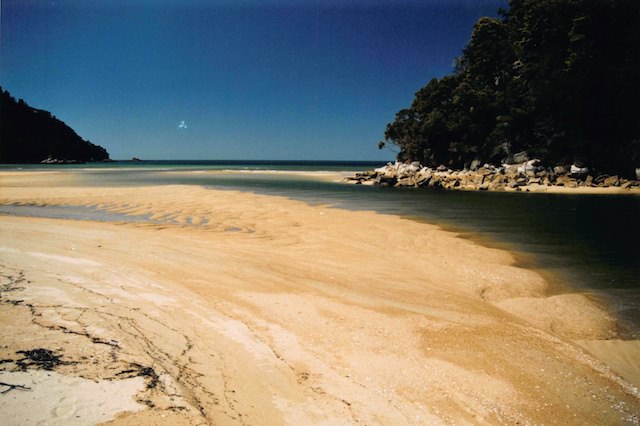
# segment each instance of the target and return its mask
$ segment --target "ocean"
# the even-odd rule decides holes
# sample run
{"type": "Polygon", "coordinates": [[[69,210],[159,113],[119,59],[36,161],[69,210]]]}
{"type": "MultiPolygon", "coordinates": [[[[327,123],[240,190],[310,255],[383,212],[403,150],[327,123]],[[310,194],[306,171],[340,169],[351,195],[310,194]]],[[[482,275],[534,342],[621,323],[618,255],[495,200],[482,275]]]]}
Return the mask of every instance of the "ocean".
{"type": "MultiPolygon", "coordinates": [[[[640,195],[576,195],[533,193],[470,192],[364,186],[336,182],[340,175],[381,166],[380,162],[240,161],[149,161],[145,162],[121,162],[74,165],[1,165],[0,170],[63,170],[71,176],[68,185],[119,186],[182,184],[283,196],[313,204],[320,204],[355,210],[369,210],[436,224],[485,245],[513,251],[521,266],[534,269],[544,275],[551,284],[550,293],[576,291],[592,295],[607,304],[618,316],[620,334],[626,338],[640,338],[640,195]]],[[[85,208],[38,208],[26,206],[0,206],[0,214],[108,220],[134,220],[85,208]]]]}

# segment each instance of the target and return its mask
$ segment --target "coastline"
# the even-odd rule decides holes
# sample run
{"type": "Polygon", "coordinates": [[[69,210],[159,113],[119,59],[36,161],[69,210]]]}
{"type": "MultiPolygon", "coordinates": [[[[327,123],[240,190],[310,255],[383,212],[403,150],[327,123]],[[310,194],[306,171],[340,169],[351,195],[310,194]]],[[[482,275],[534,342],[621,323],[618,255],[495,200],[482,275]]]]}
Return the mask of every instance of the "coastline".
{"type": "Polygon", "coordinates": [[[342,181],[349,184],[440,189],[463,191],[533,192],[568,194],[590,194],[599,195],[640,194],[640,180],[627,179],[616,175],[612,176],[601,174],[595,176],[589,175],[588,169],[584,168],[559,166],[544,168],[539,160],[535,159],[518,164],[503,164],[498,167],[488,164],[481,167],[474,162],[472,169],[454,170],[441,166],[435,169],[425,167],[417,162],[409,163],[394,162],[373,170],[359,172],[354,175],[345,177],[342,181]]]}
{"type": "MultiPolygon", "coordinates": [[[[617,374],[583,348],[607,360],[624,344],[629,359],[639,359],[638,341],[615,343],[615,320],[583,294],[546,295],[547,282],[535,272],[516,267],[511,253],[483,247],[434,226],[388,215],[315,206],[279,197],[185,186],[115,188],[6,186],[3,179],[0,202],[51,206],[93,206],[108,212],[150,218],[158,223],[113,223],[0,216],[3,287],[3,359],[19,360],[15,352],[47,346],[71,362],[56,369],[61,375],[108,381],[136,380],[139,410],[121,414],[114,424],[196,424],[204,422],[263,424],[338,422],[398,423],[503,422],[557,423],[558,417],[571,423],[637,423],[640,398],[628,360],[618,360],[617,374]]],[[[68,412],[80,412],[82,395],[64,395],[74,402],[68,412]]],[[[22,391],[14,390],[0,398],[4,412],[7,398],[22,391]]]]}

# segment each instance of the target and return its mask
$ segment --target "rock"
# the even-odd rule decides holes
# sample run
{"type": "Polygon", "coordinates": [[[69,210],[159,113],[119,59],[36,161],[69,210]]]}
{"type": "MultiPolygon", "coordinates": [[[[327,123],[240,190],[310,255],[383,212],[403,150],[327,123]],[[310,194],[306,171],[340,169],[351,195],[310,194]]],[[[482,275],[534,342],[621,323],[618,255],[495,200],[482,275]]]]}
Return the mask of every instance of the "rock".
{"type": "Polygon", "coordinates": [[[505,187],[504,186],[504,185],[498,182],[491,182],[489,186],[489,190],[496,191],[494,190],[499,190],[505,187]]]}
{"type": "Polygon", "coordinates": [[[586,176],[590,170],[586,167],[582,168],[575,165],[571,165],[569,173],[570,176],[575,177],[586,176]]]}
{"type": "Polygon", "coordinates": [[[490,170],[491,169],[485,167],[481,167],[481,168],[477,170],[477,173],[483,176],[486,176],[494,173],[494,171],[490,170]]]}
{"type": "Polygon", "coordinates": [[[395,186],[409,187],[416,186],[415,183],[414,179],[413,179],[410,177],[406,177],[404,178],[398,179],[396,183],[395,182],[395,186]]]}
{"type": "Polygon", "coordinates": [[[553,173],[560,176],[563,175],[565,175],[568,171],[568,169],[564,166],[561,165],[553,167],[553,173]]]}
{"type": "Polygon", "coordinates": [[[518,173],[518,169],[519,165],[510,164],[506,164],[506,163],[502,165],[502,168],[504,172],[504,174],[510,175],[514,175],[518,173]]]}
{"type": "Polygon", "coordinates": [[[603,174],[601,175],[599,175],[594,179],[593,183],[596,185],[601,185],[604,181],[605,179],[609,177],[609,175],[603,174]]]}
{"type": "Polygon", "coordinates": [[[429,181],[428,183],[428,187],[431,188],[437,188],[441,187],[441,180],[439,176],[434,175],[429,181]]]}
{"type": "Polygon", "coordinates": [[[497,184],[504,183],[507,179],[505,175],[501,174],[495,174],[492,178],[492,182],[497,184]]]}
{"type": "Polygon", "coordinates": [[[515,153],[513,156],[514,163],[524,163],[528,161],[529,159],[528,154],[526,151],[522,151],[522,152],[515,153]]]}
{"type": "Polygon", "coordinates": [[[570,187],[573,188],[577,187],[577,184],[575,180],[567,176],[558,176],[555,182],[555,185],[560,186],[570,187]]]}
{"type": "Polygon", "coordinates": [[[431,169],[424,168],[417,172],[414,178],[418,186],[426,186],[433,175],[431,169]]]}
{"type": "Polygon", "coordinates": [[[471,171],[475,171],[479,168],[482,163],[479,159],[476,159],[472,161],[469,168],[471,171]]]}
{"type": "Polygon", "coordinates": [[[459,185],[459,181],[453,180],[445,180],[444,182],[443,180],[442,187],[445,189],[452,189],[459,185]],[[457,183],[458,185],[455,184],[457,183]]]}
{"type": "Polygon", "coordinates": [[[529,161],[529,157],[527,152],[526,151],[522,151],[514,154],[503,159],[502,163],[508,165],[521,164],[526,162],[529,161]]]}
{"type": "Polygon", "coordinates": [[[410,165],[400,164],[397,168],[396,175],[398,179],[400,179],[414,176],[418,169],[417,167],[413,167],[410,165]]]}
{"type": "MultiPolygon", "coordinates": [[[[421,166],[419,162],[414,162],[410,164],[400,162],[390,163],[373,171],[356,172],[354,177],[344,177],[343,182],[358,184],[405,187],[422,187],[452,189],[479,190],[500,190],[506,187],[517,190],[525,186],[532,185],[561,186],[572,188],[589,186],[633,188],[640,186],[640,182],[636,180],[629,180],[618,176],[600,175],[596,177],[587,174],[588,169],[572,165],[569,171],[563,166],[545,169],[541,165],[540,159],[533,159],[517,165],[504,164],[499,169],[490,164],[485,164],[473,171],[465,170],[452,170],[441,164],[436,170],[421,166]]],[[[46,159],[51,162],[59,160],[46,159]]]]}
{"type": "Polygon", "coordinates": [[[39,164],[81,164],[76,160],[57,159],[55,158],[49,157],[39,162],[41,163],[39,164]]]}
{"type": "Polygon", "coordinates": [[[394,177],[388,177],[384,175],[377,177],[376,181],[379,185],[384,186],[393,186],[397,183],[397,179],[394,177]]]}
{"type": "Polygon", "coordinates": [[[481,185],[482,184],[484,180],[484,176],[479,174],[475,174],[471,176],[470,175],[470,180],[477,186],[481,185]]]}
{"type": "Polygon", "coordinates": [[[640,168],[636,168],[635,171],[636,179],[639,180],[640,180],[640,168]]]}
{"type": "Polygon", "coordinates": [[[341,181],[348,183],[354,183],[358,184],[361,183],[361,178],[357,177],[346,177],[341,181]]]}
{"type": "Polygon", "coordinates": [[[375,172],[379,174],[383,174],[387,172],[391,167],[393,167],[392,163],[386,163],[388,164],[379,168],[374,169],[374,173],[375,172]]]}
{"type": "Polygon", "coordinates": [[[517,186],[526,186],[528,182],[529,181],[525,178],[521,178],[523,177],[519,178],[516,181],[517,186]]]}

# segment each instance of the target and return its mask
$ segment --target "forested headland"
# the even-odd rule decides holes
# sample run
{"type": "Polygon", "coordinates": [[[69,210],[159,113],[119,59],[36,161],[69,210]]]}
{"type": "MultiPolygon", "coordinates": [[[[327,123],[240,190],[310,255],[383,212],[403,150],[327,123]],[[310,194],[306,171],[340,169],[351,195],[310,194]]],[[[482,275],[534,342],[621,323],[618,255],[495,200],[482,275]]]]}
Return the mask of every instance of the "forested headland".
{"type": "Polygon", "coordinates": [[[605,173],[633,176],[635,168],[640,166],[640,0],[509,0],[508,10],[500,10],[498,18],[481,18],[475,24],[471,39],[456,62],[455,71],[450,75],[432,80],[417,92],[411,106],[398,112],[393,122],[389,123],[379,147],[395,145],[399,148],[398,159],[402,161],[417,161],[428,166],[444,165],[456,169],[468,167],[471,162],[498,164],[518,152],[526,151],[529,158],[537,158],[550,165],[576,165],[605,173]]]}
{"type": "Polygon", "coordinates": [[[9,92],[1,89],[0,114],[0,163],[81,162],[109,160],[109,154],[105,149],[81,138],[76,132],[49,112],[31,107],[21,99],[16,101],[9,92]]]}

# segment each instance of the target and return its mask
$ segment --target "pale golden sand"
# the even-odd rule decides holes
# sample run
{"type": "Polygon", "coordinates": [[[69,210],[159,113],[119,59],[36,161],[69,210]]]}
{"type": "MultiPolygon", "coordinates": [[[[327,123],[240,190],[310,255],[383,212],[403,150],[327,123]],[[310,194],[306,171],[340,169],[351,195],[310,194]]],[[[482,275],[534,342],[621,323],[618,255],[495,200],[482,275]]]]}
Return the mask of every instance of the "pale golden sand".
{"type": "MultiPolygon", "coordinates": [[[[50,423],[64,423],[60,414],[83,417],[89,400],[82,390],[70,396],[61,378],[85,378],[122,387],[103,402],[106,417],[86,420],[85,424],[117,417],[113,424],[519,424],[638,424],[640,408],[637,367],[640,351],[636,342],[613,343],[616,322],[593,301],[581,295],[545,296],[546,282],[534,272],[514,267],[514,258],[507,252],[485,248],[434,226],[391,216],[318,207],[282,198],[181,186],[122,188],[60,187],[54,182],[74,183],[67,174],[33,175],[4,173],[0,178],[0,203],[86,206],[170,222],[162,224],[107,223],[0,216],[1,301],[0,308],[0,359],[18,360],[16,351],[40,348],[56,350],[69,364],[59,366],[47,384],[50,393],[66,397],[66,410],[50,409],[50,423]],[[130,386],[135,385],[137,403],[132,402],[130,386]],[[41,178],[49,187],[32,186],[41,178]],[[609,361],[611,369],[593,356],[609,361]],[[138,382],[142,370],[145,384],[138,382]]],[[[17,410],[10,396],[33,391],[15,389],[0,396],[0,412],[27,416],[39,403],[17,410]]],[[[24,377],[10,371],[16,363],[0,363],[1,381],[24,384],[24,377]]],[[[41,373],[27,369],[36,381],[41,373]]]]}

